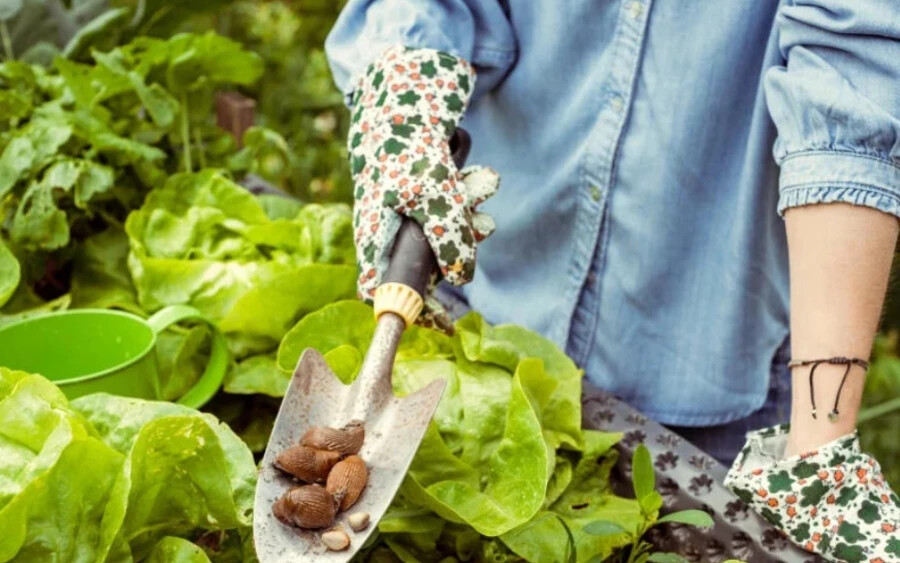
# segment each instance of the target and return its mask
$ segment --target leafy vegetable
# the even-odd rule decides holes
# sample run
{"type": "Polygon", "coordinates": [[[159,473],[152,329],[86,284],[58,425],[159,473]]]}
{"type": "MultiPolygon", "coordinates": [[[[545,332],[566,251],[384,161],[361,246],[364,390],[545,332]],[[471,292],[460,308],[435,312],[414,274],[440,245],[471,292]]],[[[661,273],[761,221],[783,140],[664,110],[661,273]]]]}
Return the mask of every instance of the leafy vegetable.
{"type": "MultiPolygon", "coordinates": [[[[47,288],[39,294],[53,298],[67,290],[66,280],[55,280],[57,272],[66,272],[79,242],[108,228],[119,229],[130,211],[140,206],[148,190],[164,182],[168,174],[178,169],[193,170],[195,161],[201,165],[225,166],[237,150],[236,142],[215,125],[211,112],[214,90],[233,85],[247,85],[258,79],[263,69],[259,57],[232,40],[211,33],[201,34],[180,33],[168,39],[141,37],[124,46],[109,45],[107,51],[92,51],[90,65],[57,56],[50,69],[13,60],[0,63],[0,243],[16,249],[15,258],[32,262],[19,266],[20,276],[3,276],[3,293],[15,282],[47,288]]],[[[103,34],[110,21],[130,13],[122,8],[105,13],[73,39],[95,45],[91,33],[103,34]]],[[[235,161],[235,172],[258,169],[264,154],[251,151],[235,161]]],[[[276,133],[258,128],[254,134],[270,144],[284,143],[276,133]]],[[[1,264],[9,263],[9,254],[4,254],[1,264]]]]}
{"type": "Polygon", "coordinates": [[[290,219],[270,219],[258,200],[219,172],[209,170],[193,174],[178,174],[150,194],[142,207],[128,217],[125,228],[130,242],[129,266],[141,306],[149,312],[170,304],[192,304],[217,323],[229,338],[235,355],[241,359],[253,354],[266,354],[275,350],[282,337],[300,317],[328,303],[355,295],[355,272],[349,207],[306,205],[290,219]]]}
{"type": "Polygon", "coordinates": [[[181,557],[189,561],[204,561],[202,553],[171,536],[189,537],[203,530],[236,530],[250,526],[256,468],[249,450],[229,428],[211,416],[176,404],[121,398],[102,394],[88,395],[69,404],[57,387],[42,377],[0,368],[0,530],[0,560],[112,560],[181,557]]]}
{"type": "Polygon", "coordinates": [[[20,265],[8,247],[0,239],[0,306],[6,303],[12,295],[18,285],[20,277],[20,265]]]}
{"type": "MultiPolygon", "coordinates": [[[[536,561],[566,560],[574,546],[579,561],[610,554],[617,547],[630,543],[626,533],[614,538],[598,538],[580,530],[590,521],[604,518],[614,520],[633,533],[646,522],[638,501],[616,497],[609,488],[608,474],[617,457],[613,447],[620,435],[580,430],[580,370],[551,343],[525,329],[511,326],[492,327],[475,313],[458,321],[453,338],[414,326],[402,339],[392,380],[396,393],[412,393],[440,376],[449,384],[395,503],[379,527],[385,545],[404,561],[436,561],[447,555],[463,558],[465,552],[482,549],[489,544],[481,538],[499,536],[501,543],[490,548],[536,561]]],[[[371,308],[354,300],[330,304],[302,318],[284,337],[277,353],[277,367],[282,376],[281,390],[304,348],[314,347],[324,354],[331,368],[348,383],[355,377],[375,329],[371,308]]],[[[271,360],[266,360],[254,374],[241,374],[243,389],[271,392],[271,360]]]]}
{"type": "Polygon", "coordinates": [[[688,561],[683,557],[675,553],[652,552],[653,546],[643,539],[645,532],[655,525],[672,522],[704,527],[712,527],[715,523],[709,514],[701,510],[685,510],[658,517],[658,511],[662,504],[662,497],[654,489],[655,475],[653,469],[652,457],[644,444],[639,444],[632,457],[632,485],[644,520],[635,529],[627,529],[611,518],[597,520],[584,526],[583,531],[587,534],[603,538],[624,536],[631,545],[627,551],[620,551],[616,556],[616,561],[631,563],[650,561],[661,563],[682,563],[688,561]]]}

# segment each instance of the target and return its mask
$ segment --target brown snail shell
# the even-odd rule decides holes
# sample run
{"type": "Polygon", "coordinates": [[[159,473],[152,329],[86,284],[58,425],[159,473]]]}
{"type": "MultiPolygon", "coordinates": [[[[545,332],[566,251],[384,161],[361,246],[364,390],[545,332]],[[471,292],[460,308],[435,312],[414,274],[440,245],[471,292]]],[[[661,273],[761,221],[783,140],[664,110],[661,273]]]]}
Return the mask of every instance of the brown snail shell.
{"type": "Polygon", "coordinates": [[[287,492],[273,504],[273,514],[283,523],[309,529],[324,528],[332,525],[336,516],[338,504],[333,496],[323,486],[314,484],[295,488],[287,492]]]}
{"type": "Polygon", "coordinates": [[[341,511],[347,510],[357,502],[368,481],[368,472],[364,462],[359,456],[351,455],[335,465],[328,477],[326,484],[327,491],[332,494],[339,503],[341,511]]]}
{"type": "Polygon", "coordinates": [[[337,452],[344,455],[356,454],[360,451],[365,437],[364,422],[355,419],[340,429],[321,426],[315,426],[309,429],[303,436],[300,443],[303,445],[322,450],[337,452]]]}
{"type": "Polygon", "coordinates": [[[341,456],[338,452],[319,450],[307,446],[297,445],[289,448],[280,453],[273,464],[276,468],[292,475],[303,481],[311,483],[325,480],[333,466],[337,463],[341,456]]]}

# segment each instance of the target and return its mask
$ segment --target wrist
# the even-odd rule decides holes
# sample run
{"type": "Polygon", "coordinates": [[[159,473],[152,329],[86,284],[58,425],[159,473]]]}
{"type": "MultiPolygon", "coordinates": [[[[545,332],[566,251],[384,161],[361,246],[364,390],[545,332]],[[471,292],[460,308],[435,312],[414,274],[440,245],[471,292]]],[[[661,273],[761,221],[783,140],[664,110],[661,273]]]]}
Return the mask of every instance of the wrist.
{"type": "Polygon", "coordinates": [[[792,379],[793,393],[791,423],[786,456],[809,452],[838,438],[854,432],[861,399],[865,370],[856,365],[851,365],[848,372],[847,365],[840,365],[821,363],[815,369],[812,387],[810,383],[811,365],[793,367],[792,379]]]}

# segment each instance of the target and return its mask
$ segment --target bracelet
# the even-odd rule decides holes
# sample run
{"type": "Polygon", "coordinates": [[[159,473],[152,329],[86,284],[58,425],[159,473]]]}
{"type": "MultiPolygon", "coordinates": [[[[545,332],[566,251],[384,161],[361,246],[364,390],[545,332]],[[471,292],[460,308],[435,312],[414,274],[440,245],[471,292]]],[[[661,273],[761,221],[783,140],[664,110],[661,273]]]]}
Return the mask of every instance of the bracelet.
{"type": "Polygon", "coordinates": [[[841,393],[845,383],[851,367],[855,365],[867,370],[869,366],[868,362],[858,358],[834,357],[830,358],[813,360],[792,360],[788,362],[788,367],[791,368],[811,365],[809,376],[810,397],[812,409],[812,416],[815,420],[817,417],[814,388],[814,374],[817,367],[824,363],[835,365],[845,365],[846,367],[837,392],[832,410],[829,414],[828,417],[831,422],[837,421],[839,416],[838,406],[841,393]]]}

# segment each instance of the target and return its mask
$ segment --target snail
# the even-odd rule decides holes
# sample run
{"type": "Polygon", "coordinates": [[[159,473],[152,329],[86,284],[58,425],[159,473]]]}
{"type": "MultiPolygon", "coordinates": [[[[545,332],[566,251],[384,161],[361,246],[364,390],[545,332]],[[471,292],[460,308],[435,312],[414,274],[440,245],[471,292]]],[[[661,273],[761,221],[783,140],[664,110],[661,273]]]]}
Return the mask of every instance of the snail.
{"type": "Polygon", "coordinates": [[[295,488],[289,491],[276,501],[273,507],[273,514],[283,523],[309,529],[324,528],[332,525],[337,513],[338,503],[334,496],[320,485],[313,484],[295,488]]]}
{"type": "Polygon", "coordinates": [[[328,531],[322,534],[322,541],[330,551],[341,551],[350,546],[350,539],[346,532],[339,528],[336,528],[328,531]]]}
{"type": "Polygon", "coordinates": [[[357,512],[348,516],[347,520],[350,527],[354,532],[358,532],[367,528],[370,522],[370,515],[366,512],[357,512]]]}
{"type": "Polygon", "coordinates": [[[363,421],[355,420],[338,429],[321,426],[315,426],[309,429],[303,436],[300,443],[304,446],[335,452],[345,455],[357,454],[362,446],[365,434],[363,421]]]}
{"type": "Polygon", "coordinates": [[[277,469],[290,474],[305,482],[312,483],[325,480],[333,466],[337,463],[341,456],[339,452],[320,450],[300,445],[291,447],[281,453],[275,460],[274,465],[277,469]]]}
{"type": "Polygon", "coordinates": [[[326,490],[333,495],[338,502],[341,511],[347,510],[357,502],[368,481],[368,471],[363,461],[359,456],[351,455],[334,465],[328,476],[326,484],[326,490]]]}

